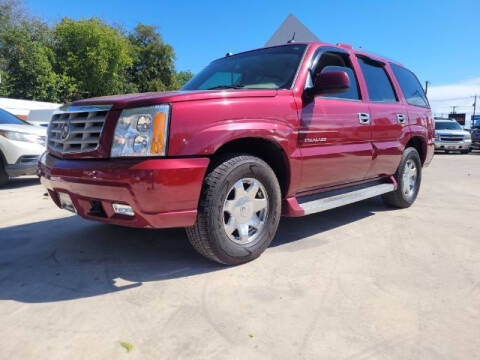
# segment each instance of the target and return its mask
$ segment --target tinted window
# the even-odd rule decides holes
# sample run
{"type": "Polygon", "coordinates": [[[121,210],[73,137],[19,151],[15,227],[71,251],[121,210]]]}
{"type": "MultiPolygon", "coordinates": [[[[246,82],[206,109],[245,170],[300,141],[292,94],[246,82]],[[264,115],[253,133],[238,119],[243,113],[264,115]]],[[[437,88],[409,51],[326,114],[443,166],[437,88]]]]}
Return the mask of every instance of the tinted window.
{"type": "Polygon", "coordinates": [[[391,67],[406,99],[407,103],[411,105],[429,107],[428,101],[425,94],[423,89],[416,76],[410,71],[400,66],[391,63],[391,67]]]}
{"type": "MultiPolygon", "coordinates": [[[[332,71],[343,71],[348,75],[350,82],[350,88],[341,93],[329,94],[321,94],[323,98],[351,99],[356,100],[360,99],[357,80],[349,55],[345,53],[327,51],[322,54],[316,62],[313,77],[314,79],[321,73],[332,71]]],[[[312,79],[309,75],[306,84],[306,88],[309,88],[313,86],[312,79]]]]}
{"type": "Polygon", "coordinates": [[[182,90],[198,90],[219,89],[232,87],[258,89],[286,89],[291,87],[301,60],[303,56],[306,46],[301,44],[275,47],[251,51],[219,59],[214,61],[185,85],[182,90]]]}
{"type": "Polygon", "coordinates": [[[358,58],[366,83],[369,95],[370,101],[387,103],[398,102],[390,80],[382,64],[362,58],[358,58]]]}
{"type": "Polygon", "coordinates": [[[350,82],[350,87],[345,92],[334,94],[327,94],[321,96],[323,97],[327,97],[347,99],[355,99],[355,100],[359,99],[359,95],[357,83],[356,78],[354,72],[351,68],[338,66],[327,66],[320,72],[322,73],[332,71],[344,71],[348,75],[350,82]]]}
{"type": "Polygon", "coordinates": [[[462,130],[462,127],[455,121],[442,121],[440,122],[435,122],[435,129],[438,130],[462,130]]]}
{"type": "Polygon", "coordinates": [[[0,124],[15,124],[26,125],[26,123],[21,120],[8,112],[4,110],[0,109],[0,124]]]}

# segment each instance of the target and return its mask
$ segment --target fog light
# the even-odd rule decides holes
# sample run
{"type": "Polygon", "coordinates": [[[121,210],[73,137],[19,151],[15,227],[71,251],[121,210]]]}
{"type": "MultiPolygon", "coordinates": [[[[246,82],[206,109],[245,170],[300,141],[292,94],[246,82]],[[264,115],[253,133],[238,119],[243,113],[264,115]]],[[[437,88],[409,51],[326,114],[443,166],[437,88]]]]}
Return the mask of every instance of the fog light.
{"type": "Polygon", "coordinates": [[[123,204],[113,203],[112,205],[115,213],[120,215],[133,216],[134,216],[134,212],[131,206],[123,204]]]}
{"type": "Polygon", "coordinates": [[[58,193],[61,207],[62,208],[72,212],[76,213],[76,210],[74,205],[69,194],[61,192],[58,193]]]}

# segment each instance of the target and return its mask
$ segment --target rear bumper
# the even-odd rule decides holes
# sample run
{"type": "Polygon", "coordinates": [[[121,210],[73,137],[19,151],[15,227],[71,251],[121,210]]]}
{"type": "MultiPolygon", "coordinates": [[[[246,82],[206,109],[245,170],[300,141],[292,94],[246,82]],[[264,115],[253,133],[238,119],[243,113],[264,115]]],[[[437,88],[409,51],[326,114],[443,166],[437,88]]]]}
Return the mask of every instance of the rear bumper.
{"type": "Polygon", "coordinates": [[[69,193],[78,215],[85,218],[124,226],[150,228],[184,227],[194,225],[196,218],[198,201],[205,173],[209,163],[209,158],[154,159],[77,160],[64,160],[48,155],[41,158],[39,165],[39,174],[42,184],[47,188],[53,201],[60,207],[59,192],[69,193]],[[112,203],[125,204],[131,206],[136,215],[132,216],[114,214],[112,203]]]}

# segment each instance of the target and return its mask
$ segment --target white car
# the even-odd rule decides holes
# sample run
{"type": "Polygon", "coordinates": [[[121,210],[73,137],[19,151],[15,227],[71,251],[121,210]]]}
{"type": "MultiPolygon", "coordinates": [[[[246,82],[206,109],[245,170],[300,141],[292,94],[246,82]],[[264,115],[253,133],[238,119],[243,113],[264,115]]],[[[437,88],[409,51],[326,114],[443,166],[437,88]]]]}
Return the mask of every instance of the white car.
{"type": "Polygon", "coordinates": [[[28,124],[7,111],[0,109],[0,185],[7,183],[10,177],[36,174],[38,158],[45,150],[46,132],[46,128],[28,124]]]}
{"type": "Polygon", "coordinates": [[[441,150],[447,153],[451,151],[459,151],[464,154],[470,152],[472,142],[470,133],[462,128],[457,121],[449,119],[435,119],[435,151],[441,150]]]}

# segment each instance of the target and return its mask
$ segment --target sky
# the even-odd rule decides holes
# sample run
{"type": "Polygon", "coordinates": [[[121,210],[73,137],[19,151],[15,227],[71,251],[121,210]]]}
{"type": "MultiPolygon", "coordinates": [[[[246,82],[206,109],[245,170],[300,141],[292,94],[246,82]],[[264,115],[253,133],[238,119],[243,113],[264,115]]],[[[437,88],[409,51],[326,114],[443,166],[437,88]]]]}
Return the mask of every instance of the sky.
{"type": "Polygon", "coordinates": [[[438,109],[449,111],[448,106],[459,104],[458,112],[470,110],[474,92],[480,93],[480,0],[371,1],[367,0],[327,1],[322,0],[297,2],[290,0],[218,1],[106,0],[85,0],[79,1],[57,0],[26,0],[25,4],[31,13],[53,24],[65,16],[77,19],[92,17],[99,17],[110,24],[118,24],[131,31],[139,22],[150,25],[156,25],[165,42],[173,46],[177,56],[176,64],[177,70],[190,70],[197,73],[212,60],[230,52],[236,52],[262,47],[287,16],[292,13],[322,41],[333,43],[346,43],[397,60],[415,72],[422,82],[430,80],[429,97],[436,111],[438,97],[438,109]]]}

